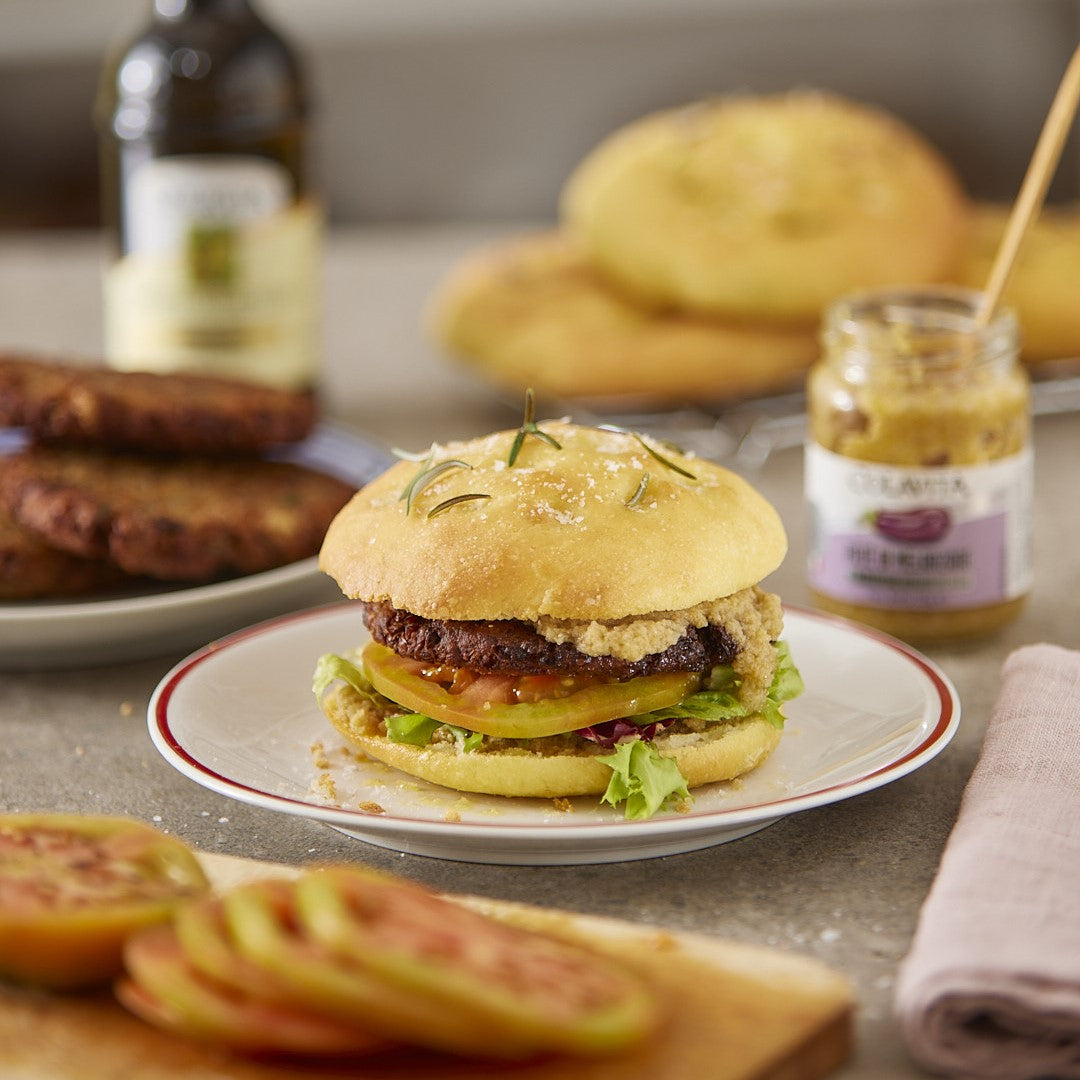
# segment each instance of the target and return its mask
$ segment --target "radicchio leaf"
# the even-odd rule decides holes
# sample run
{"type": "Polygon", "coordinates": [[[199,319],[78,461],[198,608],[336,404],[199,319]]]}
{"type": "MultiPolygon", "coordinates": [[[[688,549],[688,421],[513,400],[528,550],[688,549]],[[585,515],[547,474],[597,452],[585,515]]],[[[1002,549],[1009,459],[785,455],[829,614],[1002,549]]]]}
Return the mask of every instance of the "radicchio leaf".
{"type": "Polygon", "coordinates": [[[647,741],[652,739],[661,731],[673,723],[675,718],[667,718],[643,724],[635,723],[631,718],[618,718],[607,722],[576,730],[576,734],[606,749],[611,749],[622,740],[631,737],[638,737],[647,741]]]}

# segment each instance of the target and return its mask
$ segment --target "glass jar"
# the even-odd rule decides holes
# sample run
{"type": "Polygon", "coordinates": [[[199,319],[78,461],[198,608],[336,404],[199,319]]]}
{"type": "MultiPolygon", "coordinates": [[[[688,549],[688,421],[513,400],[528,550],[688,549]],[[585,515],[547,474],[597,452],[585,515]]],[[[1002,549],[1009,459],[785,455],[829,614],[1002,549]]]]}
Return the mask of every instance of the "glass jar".
{"type": "Polygon", "coordinates": [[[809,374],[805,487],[810,516],[809,587],[818,606],[913,642],[935,641],[992,632],[1018,615],[1031,585],[1031,508],[1033,492],[1029,383],[1018,361],[1018,328],[1012,312],[1001,310],[983,327],[975,319],[980,293],[969,290],[936,287],[879,291],[842,298],[825,313],[822,357],[809,374]]]}

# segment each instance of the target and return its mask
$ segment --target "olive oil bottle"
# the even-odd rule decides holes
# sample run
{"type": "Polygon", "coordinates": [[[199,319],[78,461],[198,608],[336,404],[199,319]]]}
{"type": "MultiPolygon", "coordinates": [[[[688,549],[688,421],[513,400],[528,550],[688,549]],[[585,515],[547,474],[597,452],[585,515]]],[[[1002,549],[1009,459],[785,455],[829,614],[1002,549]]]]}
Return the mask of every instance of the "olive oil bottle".
{"type": "Polygon", "coordinates": [[[114,239],[114,254],[104,273],[105,352],[110,365],[122,370],[197,371],[294,388],[313,386],[319,361],[321,213],[310,187],[307,160],[310,104],[296,53],[246,0],[153,0],[148,24],[105,63],[96,104],[105,222],[114,239]]]}

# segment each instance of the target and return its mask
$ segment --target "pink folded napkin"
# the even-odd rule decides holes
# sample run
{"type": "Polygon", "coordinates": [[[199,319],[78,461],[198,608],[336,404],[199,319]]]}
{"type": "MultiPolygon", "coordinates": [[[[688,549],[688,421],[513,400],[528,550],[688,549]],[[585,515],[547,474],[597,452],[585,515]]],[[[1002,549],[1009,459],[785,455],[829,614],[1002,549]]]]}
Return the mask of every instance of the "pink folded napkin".
{"type": "Polygon", "coordinates": [[[931,1071],[967,1078],[1080,1078],[1080,653],[1041,643],[1014,651],[1004,663],[1002,686],[975,771],[967,787],[935,881],[921,911],[913,945],[900,970],[894,1006],[911,1056],[931,1071]]]}

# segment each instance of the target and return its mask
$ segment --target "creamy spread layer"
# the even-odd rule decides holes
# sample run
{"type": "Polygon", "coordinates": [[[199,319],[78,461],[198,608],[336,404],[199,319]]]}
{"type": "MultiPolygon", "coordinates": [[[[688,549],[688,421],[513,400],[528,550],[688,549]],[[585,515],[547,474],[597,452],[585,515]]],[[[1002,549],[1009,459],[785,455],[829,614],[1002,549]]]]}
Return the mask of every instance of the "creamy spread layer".
{"type": "Polygon", "coordinates": [[[537,633],[555,644],[570,643],[586,655],[608,655],[632,662],[663,651],[676,643],[692,627],[723,626],[740,650],[732,666],[742,680],[740,698],[749,704],[763,699],[775,667],[775,652],[770,645],[782,632],[782,610],[779,597],[754,586],[717,600],[704,602],[684,610],[656,612],[609,621],[575,621],[541,617],[536,624],[537,633]]]}

